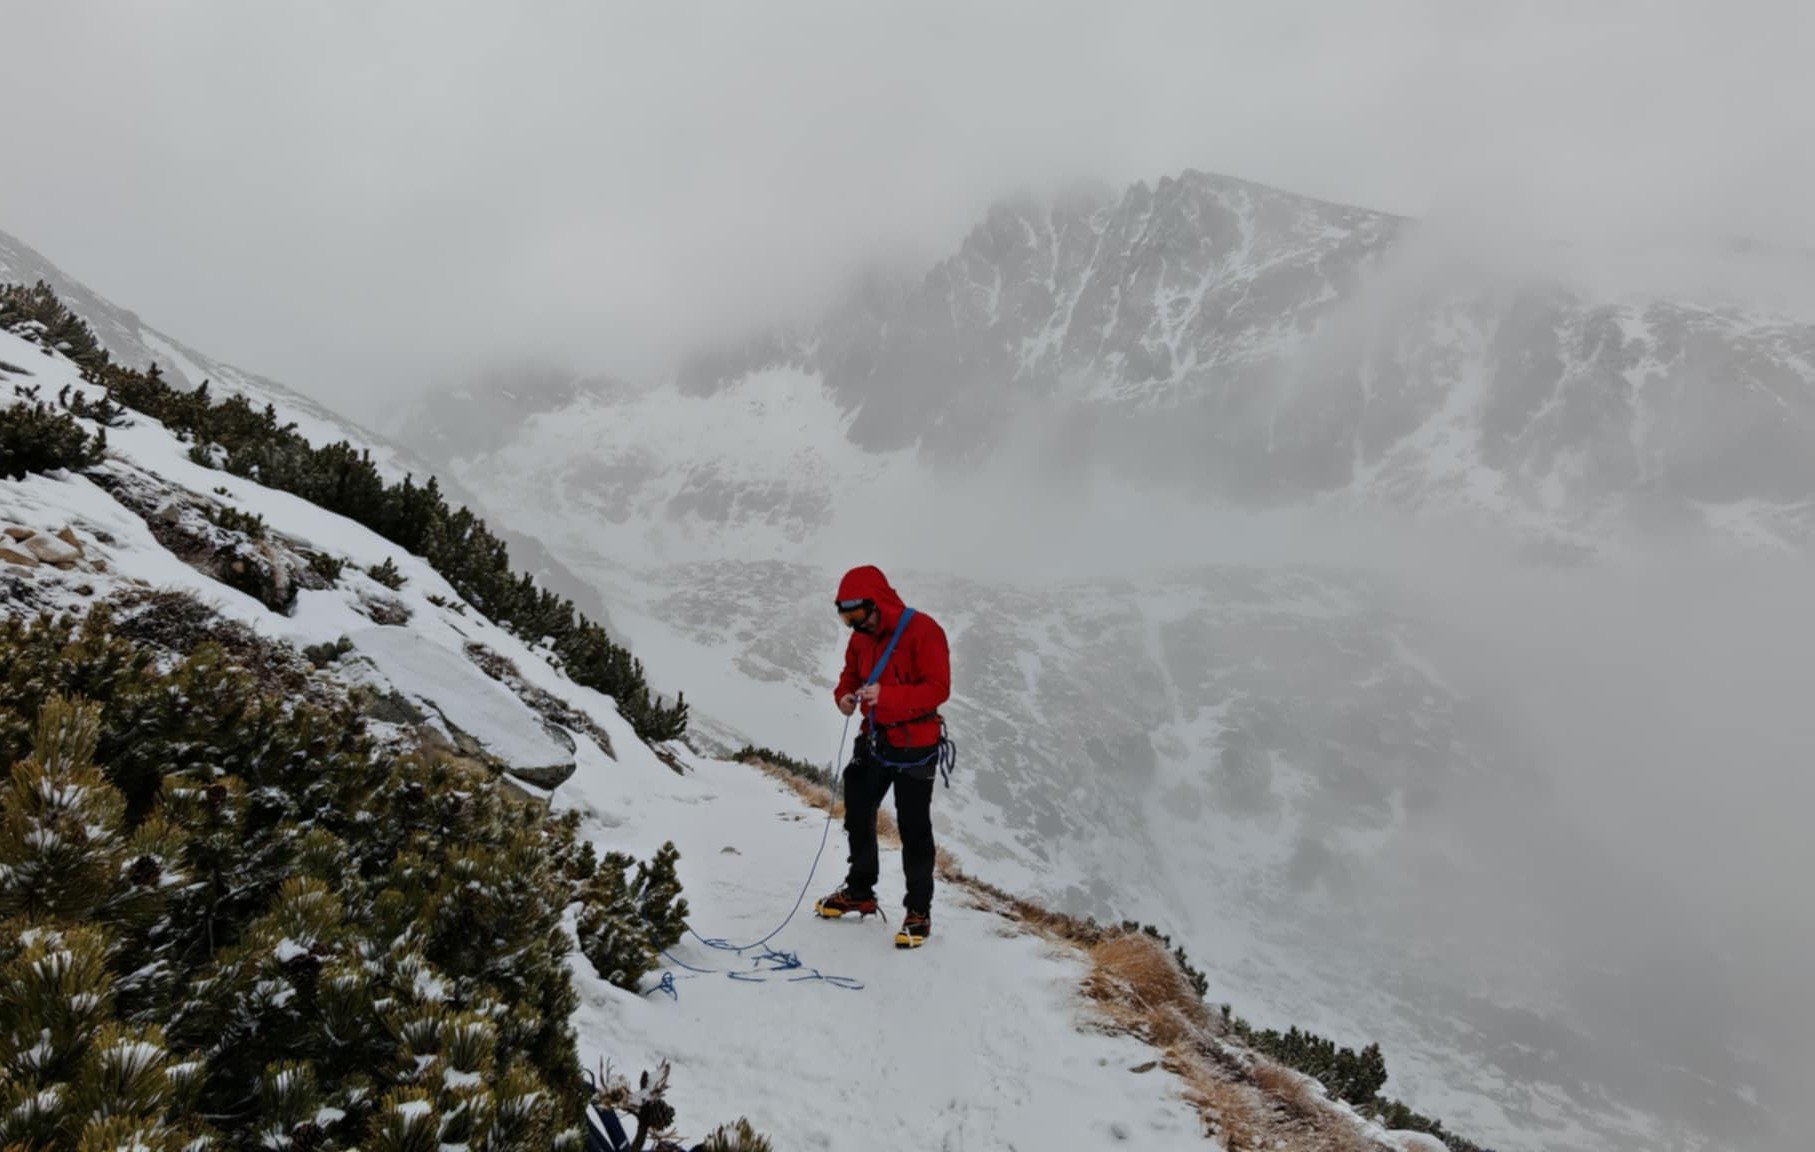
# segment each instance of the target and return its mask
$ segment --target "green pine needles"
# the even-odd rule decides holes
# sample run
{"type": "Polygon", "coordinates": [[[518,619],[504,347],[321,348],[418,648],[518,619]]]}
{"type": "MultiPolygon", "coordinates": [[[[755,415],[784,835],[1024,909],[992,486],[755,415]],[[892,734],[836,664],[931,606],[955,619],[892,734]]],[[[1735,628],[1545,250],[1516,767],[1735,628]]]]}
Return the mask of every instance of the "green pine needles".
{"type": "Polygon", "coordinates": [[[610,852],[579,891],[582,907],[578,923],[579,946],[601,977],[613,984],[634,991],[642,977],[654,968],[661,953],[679,942],[686,929],[688,906],[675,871],[679,856],[673,842],[666,842],[647,865],[622,852],[610,852]],[[625,874],[634,866],[634,880],[625,874]]]}
{"type": "Polygon", "coordinates": [[[0,479],[20,480],[30,473],[41,473],[64,469],[76,471],[98,464],[106,452],[105,429],[91,436],[68,414],[39,399],[35,388],[15,386],[20,402],[0,409],[0,479]]]}
{"type": "Polygon", "coordinates": [[[423,756],[376,757],[352,714],[260,695],[250,676],[204,645],[166,671],[111,631],[105,609],[83,621],[0,622],[0,759],[12,767],[0,791],[0,1148],[427,1148],[512,1149],[577,1143],[580,1084],[563,911],[576,894],[574,823],[508,797],[493,777],[423,756]]]}

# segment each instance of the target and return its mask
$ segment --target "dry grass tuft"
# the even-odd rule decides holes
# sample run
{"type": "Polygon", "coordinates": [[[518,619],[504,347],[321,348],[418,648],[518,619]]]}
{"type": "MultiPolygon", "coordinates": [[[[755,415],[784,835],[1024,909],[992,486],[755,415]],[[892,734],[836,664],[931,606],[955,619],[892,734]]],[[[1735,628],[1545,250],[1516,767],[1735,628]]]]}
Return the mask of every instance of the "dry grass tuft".
{"type": "Polygon", "coordinates": [[[938,846],[935,850],[935,871],[938,876],[951,881],[954,876],[962,875],[962,871],[955,856],[942,846],[938,846]]]}
{"type": "Polygon", "coordinates": [[[1167,1052],[1162,1066],[1183,1081],[1185,1099],[1197,1109],[1205,1125],[1205,1135],[1220,1138],[1227,1152],[1250,1152],[1264,1147],[1261,1137],[1265,1129],[1264,1110],[1254,1086],[1234,1079],[1213,1063],[1182,1047],[1176,1047],[1167,1052]]]}
{"type": "Polygon", "coordinates": [[[1351,1119],[1331,1104],[1311,1078],[1263,1057],[1257,1057],[1251,1073],[1255,1084],[1282,1116],[1275,1129],[1290,1133],[1288,1146],[1314,1152],[1376,1152],[1381,1147],[1363,1136],[1351,1119]]]}
{"type": "Polygon", "coordinates": [[[1258,1059],[1253,1069],[1254,1082],[1299,1118],[1315,1118],[1323,1109],[1323,1101],[1311,1087],[1308,1078],[1270,1060],[1258,1059]]]}
{"type": "Polygon", "coordinates": [[[1126,933],[1108,937],[1089,947],[1093,970],[1085,982],[1086,993],[1101,1002],[1118,1006],[1144,1023],[1143,1033],[1154,1043],[1164,1047],[1186,1039],[1197,1039],[1210,1024],[1209,1010],[1190,985],[1170,952],[1145,933],[1126,933]]]}
{"type": "Polygon", "coordinates": [[[940,862],[941,876],[951,884],[965,888],[978,898],[979,905],[1050,939],[1067,941],[1087,948],[1112,934],[1091,921],[1049,910],[1034,902],[1015,896],[1000,888],[965,873],[955,860],[948,856],[940,862]]]}

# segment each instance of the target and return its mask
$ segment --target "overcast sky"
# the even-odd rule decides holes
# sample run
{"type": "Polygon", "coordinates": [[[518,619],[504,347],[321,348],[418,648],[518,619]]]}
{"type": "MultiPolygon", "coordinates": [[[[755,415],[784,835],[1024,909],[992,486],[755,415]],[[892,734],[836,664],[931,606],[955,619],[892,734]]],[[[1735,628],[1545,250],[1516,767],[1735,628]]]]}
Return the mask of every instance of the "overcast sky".
{"type": "Polygon", "coordinates": [[[106,295],[195,346],[357,410],[381,389],[489,352],[542,342],[592,366],[645,374],[697,337],[813,305],[862,254],[878,249],[930,262],[953,247],[993,196],[1087,177],[1119,184],[1196,166],[1404,213],[1437,214],[1468,236],[1533,228],[1606,242],[1658,236],[1674,245],[1737,232],[1815,245],[1815,149],[1809,149],[1815,71],[1804,66],[1815,17],[1792,1],[1478,3],[1473,0],[906,3],[240,2],[30,4],[9,0],[0,27],[0,99],[6,103],[0,224],[106,295]]]}

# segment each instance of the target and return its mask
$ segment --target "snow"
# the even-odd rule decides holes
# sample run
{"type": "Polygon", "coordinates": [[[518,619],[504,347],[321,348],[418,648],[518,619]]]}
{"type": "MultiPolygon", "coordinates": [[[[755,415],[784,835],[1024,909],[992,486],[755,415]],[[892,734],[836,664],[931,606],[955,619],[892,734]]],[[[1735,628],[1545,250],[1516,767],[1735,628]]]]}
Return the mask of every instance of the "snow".
{"type": "MultiPolygon", "coordinates": [[[[1081,956],[1022,933],[946,885],[935,895],[933,941],[909,953],[893,948],[892,928],[875,920],[820,921],[810,902],[842,881],[843,833],[778,783],[739,764],[687,756],[691,772],[682,778],[637,755],[620,769],[584,754],[575,777],[555,793],[555,805],[618,821],[598,843],[646,855],[673,838],[697,936],[686,936],[662,973],[647,977],[642,997],[607,985],[576,955],[573,970],[583,996],[579,1019],[583,1063],[634,1070],[667,1058],[674,1067],[668,1098],[690,1130],[702,1131],[743,1114],[780,1147],[845,1147],[858,1138],[870,1149],[1085,1147],[1115,1139],[1113,1125],[1127,1125],[1141,1148],[1205,1148],[1199,1120],[1170,1077],[1130,1073],[1156,1054],[1139,1040],[1092,1031],[1089,1010],[1077,990],[1087,968],[1081,956]],[[785,921],[766,946],[798,959],[798,969],[759,963],[760,947],[742,955],[705,945],[699,937],[742,945],[764,938],[785,921]],[[672,977],[673,996],[662,991],[663,975],[672,977]]],[[[883,892],[900,883],[899,851],[882,848],[883,892]]],[[[900,912],[884,897],[892,922],[900,912]]]]}
{"type": "Polygon", "coordinates": [[[9,1118],[24,1127],[41,1117],[54,1116],[60,1109],[65,1086],[58,1084],[53,1084],[19,1101],[9,1114],[9,1118]]]}
{"type": "Polygon", "coordinates": [[[446,1000],[448,989],[445,982],[425,968],[420,968],[415,972],[413,984],[416,994],[426,1000],[440,1002],[446,1000]]]}
{"type": "Polygon", "coordinates": [[[497,504],[548,509],[533,528],[548,547],[629,564],[668,563],[735,555],[745,558],[792,558],[833,518],[863,519],[898,492],[916,491],[929,477],[910,451],[877,456],[848,441],[849,415],[840,409],[819,375],[787,367],[755,372],[732,388],[709,397],[691,396],[669,385],[610,400],[585,399],[572,409],[526,421],[519,450],[457,476],[465,487],[488,495],[511,493],[497,504]],[[575,443],[589,445],[584,464],[575,468],[575,443]],[[682,506],[700,507],[698,515],[668,515],[682,506]],[[752,426],[765,429],[760,445],[750,438],[752,426]]]}
{"type": "Polygon", "coordinates": [[[157,1045],[143,1041],[123,1041],[108,1051],[118,1075],[125,1080],[130,1080],[153,1066],[164,1055],[164,1050],[157,1045]]]}
{"type": "Polygon", "coordinates": [[[487,676],[466,657],[412,631],[394,627],[370,627],[347,633],[358,654],[370,660],[388,681],[406,695],[433,705],[442,715],[512,767],[531,768],[570,763],[574,755],[546,735],[536,717],[509,688],[487,676]]]}
{"type": "Polygon", "coordinates": [[[308,948],[287,937],[280,941],[273,951],[274,958],[281,964],[287,964],[294,960],[309,954],[308,948]]]}
{"type": "MultiPolygon", "coordinates": [[[[1199,1118],[1170,1073],[1130,1071],[1156,1058],[1143,1041],[1105,1031],[1079,990],[1088,962],[1077,951],[1030,936],[946,886],[934,900],[935,937],[924,949],[898,951],[886,924],[814,918],[810,900],[838,884],[845,854],[841,831],[784,787],[750,766],[696,756],[675,745],[688,770],[679,775],[638,738],[607,696],[573,683],[525,645],[470,609],[462,617],[426,599],[460,600],[436,573],[371,532],[294,498],[195,464],[169,432],[143,418],[108,434],[116,468],[137,468],[197,495],[222,487],[235,506],[262,514],[273,530],[370,565],[390,558],[407,578],[395,595],[412,613],[408,628],[374,627],[355,609],[360,591],[381,591],[350,568],[334,591],[302,591],[293,616],[281,616],[195,572],[159,546],[140,519],[83,476],[35,476],[3,486],[7,519],[48,530],[70,524],[107,574],[28,571],[49,592],[79,604],[68,580],[77,576],[103,589],[131,580],[187,589],[267,635],[304,645],[350,637],[349,673],[434,703],[447,718],[513,764],[575,761],[577,773],[549,796],[554,810],[577,809],[592,843],[647,858],[669,839],[681,849],[679,869],[695,928],[638,995],[604,983],[577,951],[568,958],[583,1001],[576,1018],[582,1062],[636,1072],[668,1059],[675,1069],[669,1095],[685,1130],[700,1134],[744,1114],[779,1147],[949,1148],[1078,1147],[1126,1140],[1146,1149],[1205,1149],[1199,1118]],[[612,741],[614,756],[577,731],[573,753],[553,741],[531,710],[464,657],[472,640],[515,662],[524,679],[590,716],[612,741]],[[785,968],[703,944],[700,937],[745,943],[764,938],[799,965],[785,968]]],[[[67,363],[0,333],[0,359],[32,363],[49,395],[66,383],[93,394],[67,363]]],[[[794,404],[801,391],[779,376],[761,402],[794,404]]],[[[813,736],[828,748],[839,733],[836,714],[823,709],[813,736]]],[[[900,882],[899,852],[883,847],[884,885],[900,882]]],[[[283,981],[264,981],[259,990],[279,1003],[296,993],[283,981]]],[[[39,958],[39,968],[69,962],[65,952],[39,958]]],[[[408,1116],[429,1108],[418,1100],[396,1106],[408,1116]]]]}

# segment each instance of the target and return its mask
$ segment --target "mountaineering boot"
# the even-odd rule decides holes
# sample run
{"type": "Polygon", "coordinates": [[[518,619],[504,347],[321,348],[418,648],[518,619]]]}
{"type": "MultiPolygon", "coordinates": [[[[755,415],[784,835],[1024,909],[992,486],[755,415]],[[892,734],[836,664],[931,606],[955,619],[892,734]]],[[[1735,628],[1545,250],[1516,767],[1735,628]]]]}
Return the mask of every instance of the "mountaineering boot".
{"type": "Polygon", "coordinates": [[[855,895],[842,888],[816,902],[815,911],[823,918],[838,918],[850,912],[858,912],[861,917],[880,913],[880,907],[873,895],[855,895]]]}
{"type": "Polygon", "coordinates": [[[902,924],[895,937],[896,948],[916,948],[924,945],[930,935],[931,930],[930,915],[922,913],[909,911],[906,915],[902,924]]]}

